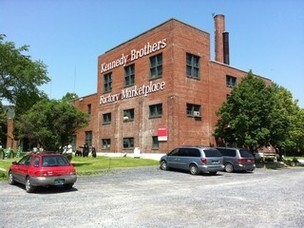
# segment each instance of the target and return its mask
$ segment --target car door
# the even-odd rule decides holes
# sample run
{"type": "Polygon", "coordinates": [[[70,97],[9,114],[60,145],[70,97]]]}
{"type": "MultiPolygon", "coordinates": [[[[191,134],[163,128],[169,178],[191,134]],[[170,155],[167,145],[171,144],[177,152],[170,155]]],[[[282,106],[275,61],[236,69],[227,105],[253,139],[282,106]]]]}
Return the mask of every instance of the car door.
{"type": "Polygon", "coordinates": [[[179,168],[179,157],[178,155],[180,148],[175,148],[175,149],[168,153],[167,158],[167,163],[168,167],[175,168],[179,168]]]}
{"type": "Polygon", "coordinates": [[[181,148],[179,151],[179,158],[177,162],[178,164],[178,168],[181,169],[185,170],[189,170],[189,165],[191,161],[192,158],[191,153],[192,148],[181,148]]]}
{"type": "Polygon", "coordinates": [[[31,160],[32,156],[26,156],[18,162],[16,166],[16,170],[13,172],[15,172],[15,176],[18,182],[25,183],[25,179],[28,173],[28,169],[29,169],[31,164],[31,160]]]}

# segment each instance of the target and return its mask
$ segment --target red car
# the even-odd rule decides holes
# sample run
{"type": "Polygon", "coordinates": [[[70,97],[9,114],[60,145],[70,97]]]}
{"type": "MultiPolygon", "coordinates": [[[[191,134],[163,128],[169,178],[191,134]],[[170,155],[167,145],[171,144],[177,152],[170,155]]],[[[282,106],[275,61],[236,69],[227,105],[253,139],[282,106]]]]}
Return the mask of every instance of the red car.
{"type": "Polygon", "coordinates": [[[35,191],[38,186],[62,186],[67,189],[71,189],[77,179],[76,171],[72,164],[68,160],[64,155],[53,153],[36,153],[25,155],[21,160],[17,162],[13,162],[9,170],[8,175],[8,184],[14,184],[17,182],[25,185],[26,192],[30,193],[35,191]]]}

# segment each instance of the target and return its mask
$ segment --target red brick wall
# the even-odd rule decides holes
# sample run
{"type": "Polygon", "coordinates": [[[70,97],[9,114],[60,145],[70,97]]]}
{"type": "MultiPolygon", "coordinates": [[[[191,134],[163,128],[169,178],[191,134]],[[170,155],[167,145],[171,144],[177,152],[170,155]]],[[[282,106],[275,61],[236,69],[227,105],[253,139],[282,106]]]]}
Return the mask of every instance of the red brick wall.
{"type": "Polygon", "coordinates": [[[86,112],[88,103],[92,105],[92,118],[89,126],[80,130],[77,136],[77,143],[83,144],[85,131],[93,130],[93,143],[98,151],[102,151],[101,146],[101,139],[111,138],[111,152],[132,152],[132,148],[127,150],[123,149],[122,142],[124,137],[134,137],[134,146],[139,147],[142,152],[149,152],[164,153],[179,145],[214,145],[215,141],[212,135],[217,118],[215,114],[232,89],[226,86],[226,74],[237,77],[237,83],[248,73],[221,63],[210,61],[210,34],[176,20],[172,19],[112,49],[98,57],[98,77],[97,94],[86,97],[81,101],[76,101],[75,105],[86,112]],[[124,66],[119,66],[108,71],[101,73],[101,64],[110,62],[130,53],[132,49],[138,50],[148,43],[152,44],[166,38],[166,47],[160,50],[142,57],[132,62],[135,66],[135,86],[149,85],[150,68],[149,57],[162,52],[163,58],[163,77],[152,81],[154,83],[165,81],[165,89],[145,96],[139,96],[106,104],[99,104],[100,96],[107,95],[103,90],[103,79],[105,73],[112,72],[112,90],[110,94],[120,93],[124,88],[124,66]],[[191,79],[186,77],[186,53],[190,53],[200,57],[200,80],[191,79]],[[168,141],[159,143],[159,150],[152,149],[152,136],[157,136],[157,129],[165,126],[168,130],[168,141]],[[187,117],[186,108],[187,103],[202,105],[202,119],[187,117]],[[149,105],[162,103],[163,113],[161,118],[149,119],[149,105]],[[123,122],[123,110],[133,108],[135,112],[135,121],[123,122]],[[102,115],[109,112],[113,115],[111,124],[105,126],[102,122],[102,115]]]}

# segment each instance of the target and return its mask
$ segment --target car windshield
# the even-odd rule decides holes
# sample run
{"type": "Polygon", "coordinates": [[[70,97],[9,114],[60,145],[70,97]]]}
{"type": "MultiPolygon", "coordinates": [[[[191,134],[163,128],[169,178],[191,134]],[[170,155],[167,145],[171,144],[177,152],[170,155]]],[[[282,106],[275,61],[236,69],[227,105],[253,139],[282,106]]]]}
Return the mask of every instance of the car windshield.
{"type": "Polygon", "coordinates": [[[43,156],[42,161],[42,166],[46,167],[55,166],[65,166],[69,165],[68,160],[67,161],[66,157],[62,156],[43,156]]]}
{"type": "Polygon", "coordinates": [[[222,157],[222,155],[219,150],[215,149],[205,149],[204,152],[205,152],[205,156],[208,157],[222,157]]]}
{"type": "Polygon", "coordinates": [[[241,157],[252,158],[253,156],[250,152],[244,149],[241,149],[240,151],[241,157]]]}

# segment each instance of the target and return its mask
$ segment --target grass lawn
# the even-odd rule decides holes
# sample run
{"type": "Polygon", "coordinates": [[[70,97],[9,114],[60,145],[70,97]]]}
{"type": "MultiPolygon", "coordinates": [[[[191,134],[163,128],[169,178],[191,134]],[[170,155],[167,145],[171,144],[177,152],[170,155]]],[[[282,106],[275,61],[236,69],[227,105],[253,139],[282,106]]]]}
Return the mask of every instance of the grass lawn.
{"type": "MultiPolygon", "coordinates": [[[[78,176],[89,175],[94,175],[106,172],[114,168],[132,167],[149,166],[155,166],[159,164],[158,161],[150,159],[133,158],[127,157],[113,157],[97,156],[96,158],[88,157],[73,157],[71,163],[75,166],[78,176]]],[[[12,162],[20,160],[20,158],[15,158],[11,159],[3,159],[5,160],[0,159],[0,181],[7,181],[7,173],[8,169],[12,162]]]]}

